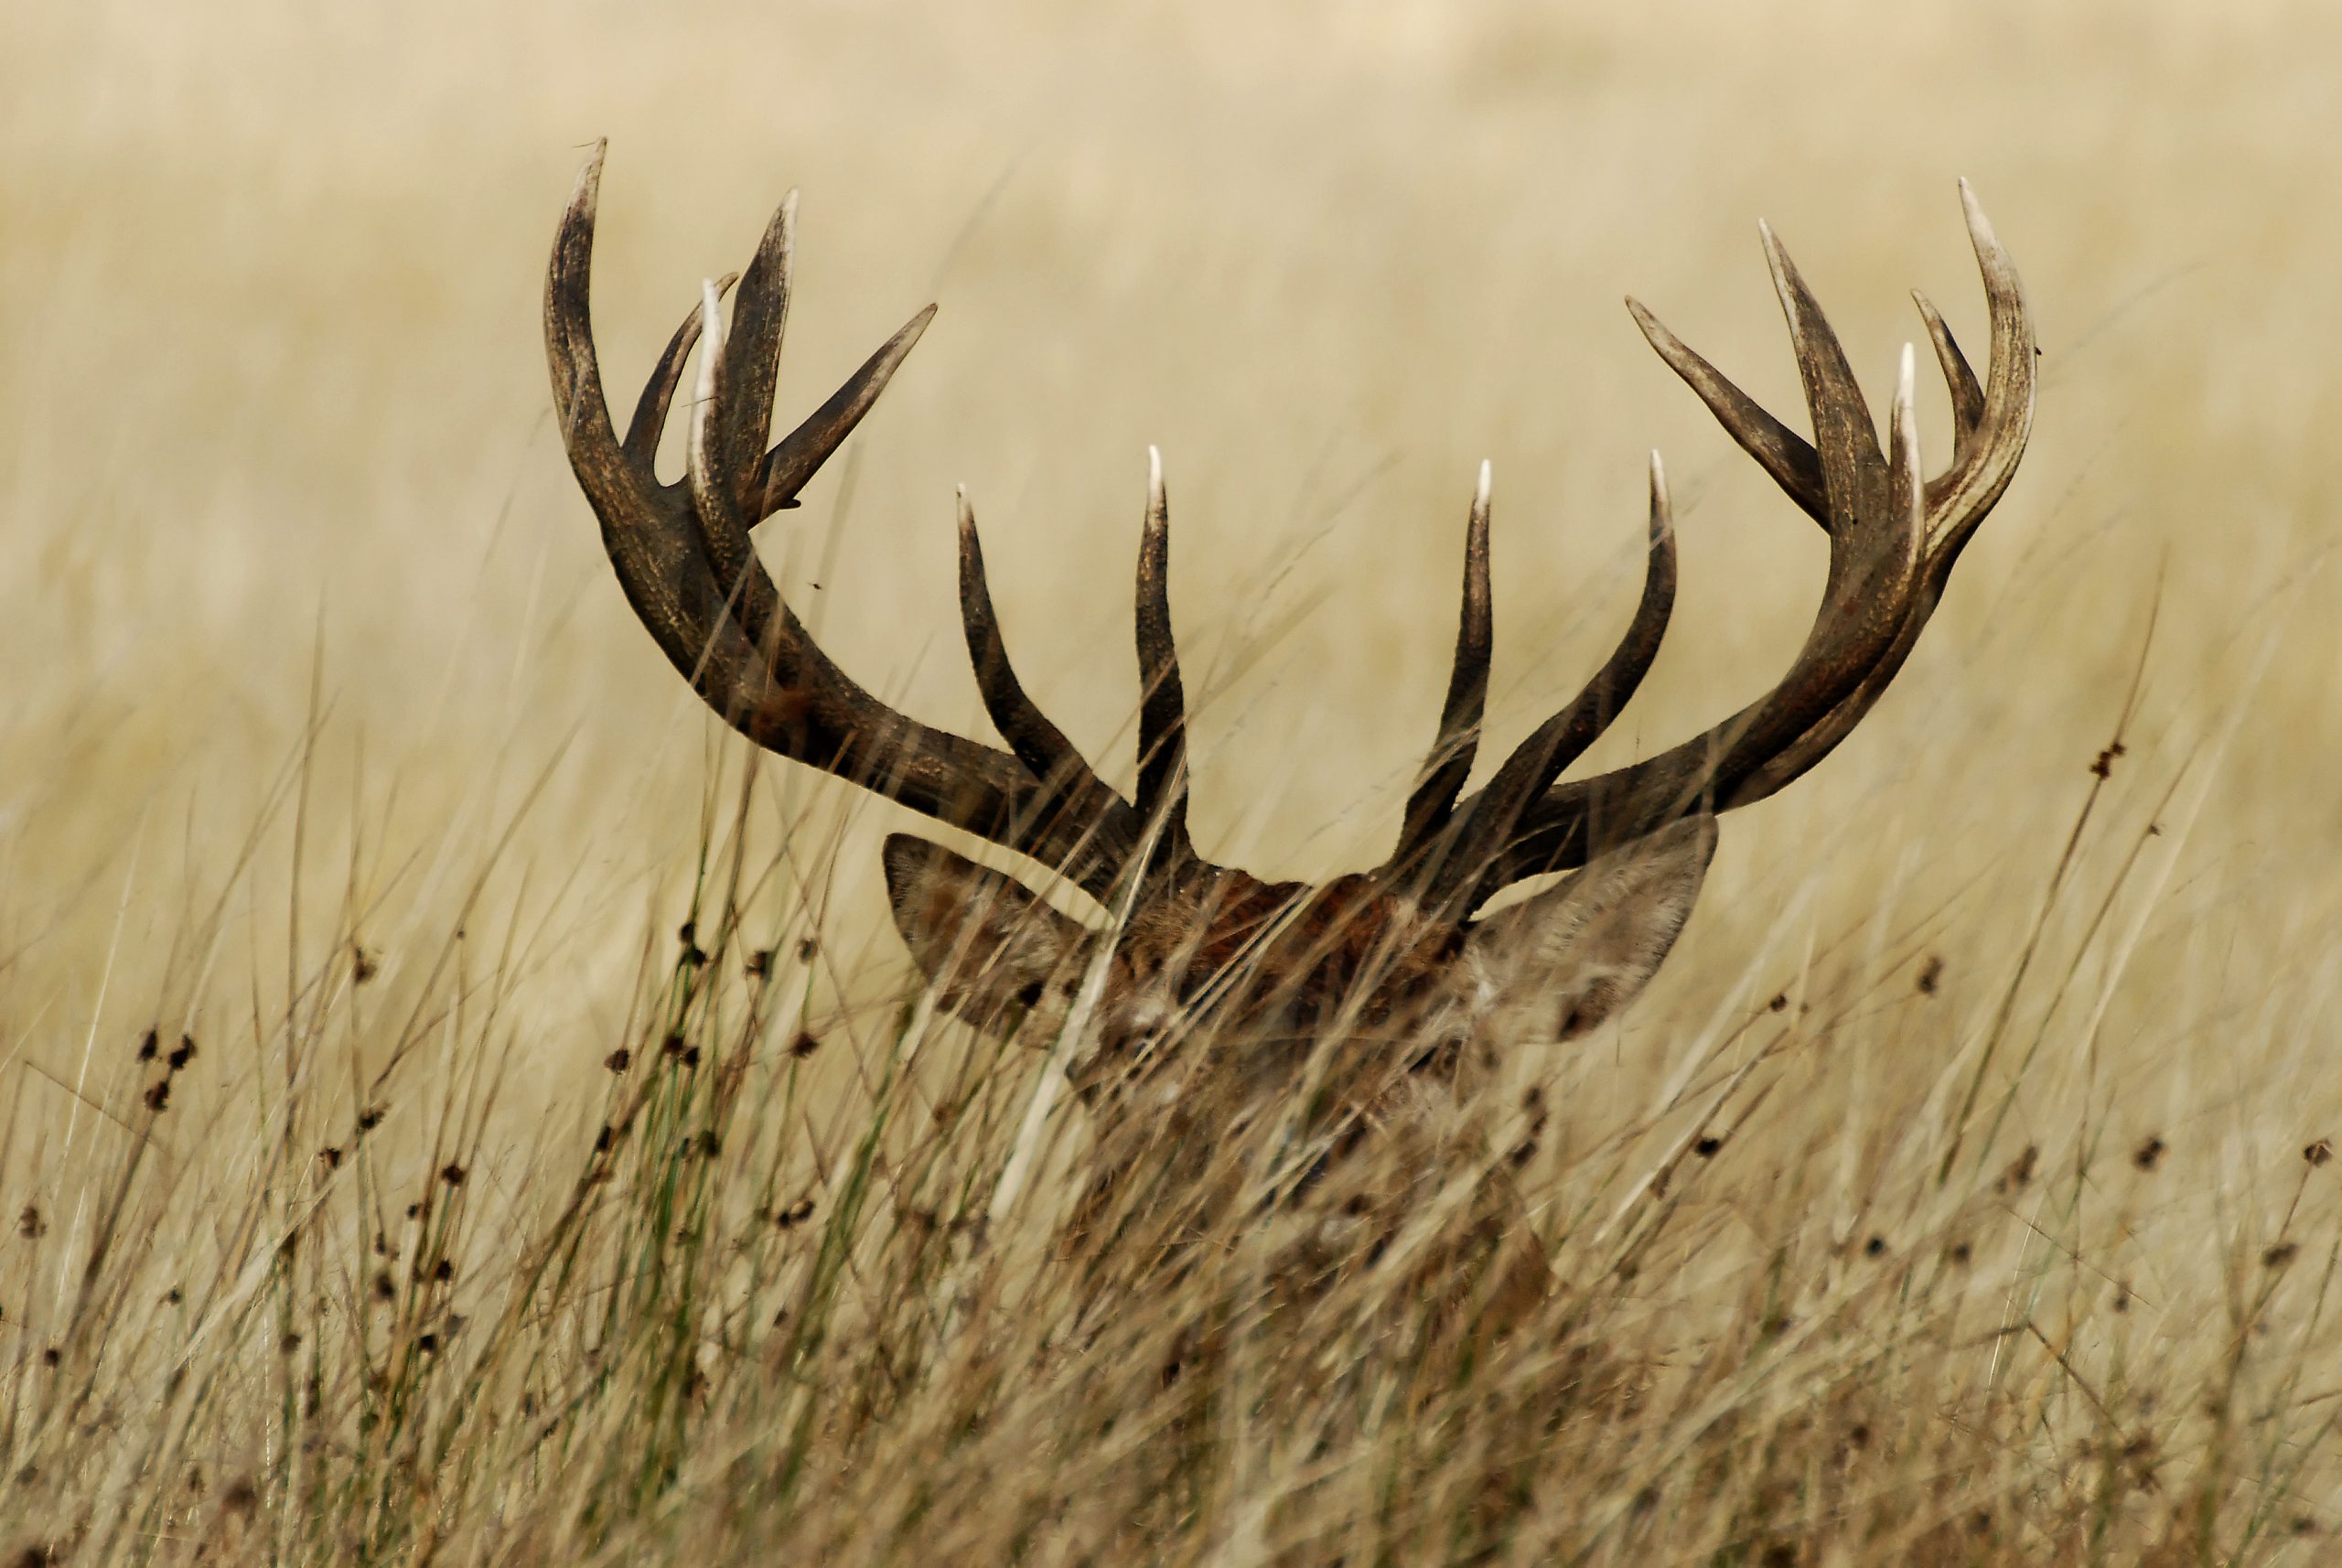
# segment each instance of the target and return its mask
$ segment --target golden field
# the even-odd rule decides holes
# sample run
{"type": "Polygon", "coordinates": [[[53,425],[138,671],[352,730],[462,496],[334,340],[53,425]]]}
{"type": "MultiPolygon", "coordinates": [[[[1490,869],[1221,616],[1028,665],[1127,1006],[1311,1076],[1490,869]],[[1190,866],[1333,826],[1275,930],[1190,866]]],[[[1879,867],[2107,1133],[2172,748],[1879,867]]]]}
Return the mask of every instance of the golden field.
{"type": "MultiPolygon", "coordinates": [[[[2341,1131],[2342,607],[2328,554],[2342,533],[2342,13],[2307,5],[880,5],[189,7],[38,1],[0,13],[0,1538],[13,1562],[2320,1563],[2342,1530],[2342,1336],[2333,1320],[2342,1171],[2304,1155],[2341,1131]],[[1785,418],[1799,400],[1754,227],[1767,219],[1800,262],[1882,408],[1921,285],[1980,353],[1982,311],[1953,183],[1968,177],[2024,274],[2044,357],[2033,447],[1896,689],[1836,756],[1777,800],[1732,814],[1699,912],[1650,996],[1620,1026],[1566,1054],[1521,1046],[1556,1122],[1522,1182],[1558,1263],[1545,1317],[1468,1363],[1412,1361],[1361,1284],[1303,1323],[1238,1316],[1208,1370],[1166,1376],[1182,1333],[1241,1292],[1243,1237],[1211,1277],[1153,1294],[1134,1263],[1053,1254],[1047,1197],[1078,1179],[1074,1119],[1022,1228],[971,1238],[1037,1063],[930,1026],[882,905],[876,843],[910,816],[734,742],[665,666],[619,596],[550,418],[538,301],[552,229],[593,140],[607,135],[596,317],[614,398],[628,394],[704,278],[740,265],[785,189],[803,192],[783,416],[806,411],[919,305],[941,314],[860,435],[762,547],[838,661],[920,718],[989,737],[954,620],[951,487],[972,493],[1009,640],[1034,694],[1117,784],[1131,779],[1130,579],[1149,442],[1171,476],[1175,608],[1197,708],[1197,836],[1205,853],[1268,875],[1325,876],[1380,856],[1445,683],[1465,505],[1480,458],[1496,466],[1496,744],[1524,735],[1602,660],[1634,599],[1646,448],[1674,476],[1684,581],[1668,650],[1591,768],[1653,751],[1732,711],[1786,667],[1813,612],[1823,543],[1639,340],[1618,299],[1630,292],[1785,418]]],[[[1949,448],[1942,392],[1922,373],[1922,446],[1949,448]]]]}

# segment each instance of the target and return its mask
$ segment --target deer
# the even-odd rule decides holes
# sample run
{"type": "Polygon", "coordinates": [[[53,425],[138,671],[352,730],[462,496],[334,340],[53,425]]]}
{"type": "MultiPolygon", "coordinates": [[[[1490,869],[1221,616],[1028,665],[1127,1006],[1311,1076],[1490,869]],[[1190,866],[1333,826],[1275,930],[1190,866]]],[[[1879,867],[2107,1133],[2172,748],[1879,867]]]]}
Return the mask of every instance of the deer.
{"type": "MultiPolygon", "coordinates": [[[[1664,467],[1650,455],[1644,583],[1629,624],[1606,663],[1470,792],[1488,693],[1492,641],[1489,469],[1483,464],[1466,518],[1459,625],[1445,700],[1386,861],[1319,885],[1266,881],[1204,856],[1188,833],[1187,703],[1168,606],[1169,510],[1159,453],[1152,451],[1136,564],[1137,766],[1133,797],[1113,789],[1029,696],[1007,655],[966,489],[958,496],[959,611],[980,698],[1005,748],[932,727],[874,697],[818,646],[757,557],[750,531],[789,508],[874,405],[935,314],[920,308],[811,413],[768,447],[795,242],[796,195],[783,199],[743,273],[707,283],[659,355],[621,435],[605,398],[588,305],[604,145],[596,145],[558,226],[546,279],[544,317],[553,395],[566,453],[625,598],[660,650],[711,711],[763,751],[835,776],[1003,853],[1100,910],[1094,925],[1063,913],[1021,879],[912,833],[887,836],[881,855],[891,917],[940,1010],[994,1035],[1080,1027],[1084,1038],[1068,1074],[1090,1112],[1101,1170],[1087,1207],[1122,1189],[1152,1149],[1173,1193],[1239,1128],[1308,1105],[1312,1137],[1279,1176],[1287,1197],[1324,1197],[1301,1234],[1317,1269],[1344,1250],[1387,1250],[1415,1197],[1342,1189],[1356,1150],[1378,1139],[1419,1166],[1444,1145],[1436,1110],[1473,1091],[1518,1045],[1577,1041],[1617,1017],[1649,986],[1692,912],[1726,812],[1765,800],[1812,769],[1856,728],[1906,663],[1968,542],[2010,486],[2033,423],[2036,349],[2017,273],[1966,181],[1959,191],[1987,304],[1990,346],[1981,380],[1925,295],[1913,295],[1949,392],[1953,451],[1939,474],[1921,467],[1912,346],[1904,345],[1885,446],[1838,337],[1774,232],[1759,225],[1812,425],[1810,440],[1766,411],[1630,297],[1627,307],[1652,349],[1829,542],[1825,587],[1810,634],[1773,687],[1698,736],[1594,778],[1562,778],[1628,704],[1658,653],[1677,591],[1677,544],[1664,467]],[[661,480],[653,458],[695,348],[682,477],[661,480]],[[1566,880],[1484,915],[1499,892],[1559,872],[1566,880]]],[[[1480,1308],[1509,1322],[1544,1295],[1549,1271],[1501,1173],[1424,1269],[1473,1256],[1480,1308]]]]}

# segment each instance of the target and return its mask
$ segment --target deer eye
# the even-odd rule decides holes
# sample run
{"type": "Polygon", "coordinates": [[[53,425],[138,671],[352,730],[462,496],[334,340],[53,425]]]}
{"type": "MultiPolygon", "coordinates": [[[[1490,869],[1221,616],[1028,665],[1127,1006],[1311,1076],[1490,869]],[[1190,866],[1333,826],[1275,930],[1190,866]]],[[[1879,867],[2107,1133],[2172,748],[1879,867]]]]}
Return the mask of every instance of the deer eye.
{"type": "Polygon", "coordinates": [[[1015,993],[1015,999],[1018,1004],[1028,1010],[1037,1005],[1046,994],[1045,988],[1038,981],[1025,985],[1015,993]]]}

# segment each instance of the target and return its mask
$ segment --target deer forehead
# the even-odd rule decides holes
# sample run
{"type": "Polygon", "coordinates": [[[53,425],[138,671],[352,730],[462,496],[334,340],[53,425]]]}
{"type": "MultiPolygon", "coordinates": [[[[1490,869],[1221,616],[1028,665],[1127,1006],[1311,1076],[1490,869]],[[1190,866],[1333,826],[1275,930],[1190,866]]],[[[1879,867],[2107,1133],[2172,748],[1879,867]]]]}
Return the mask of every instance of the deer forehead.
{"type": "Polygon", "coordinates": [[[1183,979],[1183,989],[1243,974],[1316,1000],[1356,985],[1371,992],[1410,991],[1434,982],[1457,965],[1464,945],[1461,925],[1424,911],[1415,900],[1358,875],[1322,885],[1264,882],[1240,872],[1228,872],[1141,904],[1121,946],[1133,973],[1183,979]]]}

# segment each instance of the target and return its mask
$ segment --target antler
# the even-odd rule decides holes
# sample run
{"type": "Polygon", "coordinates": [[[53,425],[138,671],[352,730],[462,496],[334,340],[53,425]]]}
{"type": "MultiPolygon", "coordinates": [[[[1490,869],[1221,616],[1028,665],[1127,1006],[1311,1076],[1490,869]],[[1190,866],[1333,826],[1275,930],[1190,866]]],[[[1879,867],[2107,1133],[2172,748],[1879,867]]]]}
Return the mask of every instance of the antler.
{"type": "MultiPolygon", "coordinates": [[[[557,233],[546,285],[547,348],[565,446],[627,597],[656,641],[707,703],[749,739],[1050,866],[1102,900],[1149,843],[1151,876],[1201,865],[1187,836],[1185,697],[1167,607],[1168,505],[1154,451],[1137,573],[1137,649],[1142,682],[1137,804],[1117,795],[1022,690],[1001,640],[972,510],[960,497],[961,601],[969,650],[983,700],[1009,752],[932,728],[884,704],[844,674],[811,639],[756,556],[748,531],[796,496],[868,411],[933,314],[919,312],[806,421],[765,451],[789,297],[796,204],[784,199],[740,283],[727,335],[720,301],[732,278],[710,283],[658,360],[620,441],[603,396],[586,298],[602,149],[596,146],[557,233]],[[703,341],[682,481],[661,483],[652,462],[687,356],[703,341]]],[[[1628,306],[1653,347],[1751,456],[1831,537],[1822,607],[1800,652],[1775,689],[1718,725],[1655,757],[1589,780],[1555,783],[1628,703],[1656,656],[1674,602],[1676,555],[1664,470],[1652,454],[1647,578],[1638,611],[1611,658],[1575,699],[1522,741],[1481,790],[1457,801],[1477,754],[1490,656],[1489,474],[1484,464],[1470,516],[1456,654],[1436,741],[1409,800],[1397,851],[1380,875],[1464,908],[1517,880],[1584,865],[1594,853],[1681,819],[1760,800],[1818,763],[1859,723],[1897,672],[1934,609],[1960,553],[2010,483],[2030,430],[2035,391],[2034,340],[2015,272],[1964,181],[1961,192],[1989,305],[1993,345],[1981,383],[1931,304],[1914,295],[1950,393],[1956,434],[1951,465],[1931,480],[1919,468],[1910,348],[1905,349],[1885,452],[1838,338],[1782,247],[1762,231],[1816,434],[1810,443],[1767,413],[1631,299],[1628,306]]]]}
{"type": "Polygon", "coordinates": [[[750,740],[1058,869],[1093,895],[1104,896],[1137,845],[1139,820],[1026,698],[1000,646],[971,519],[963,506],[962,592],[972,653],[987,708],[1016,752],[1006,752],[927,725],[888,707],[844,674],[813,641],[756,557],[748,530],[788,506],[867,412],[933,316],[932,305],[919,312],[797,428],[766,451],[790,284],[795,199],[783,201],[740,283],[728,337],[718,308],[726,281],[707,285],[699,308],[678,328],[643,389],[623,441],[617,437],[601,384],[587,303],[602,146],[596,147],[556,234],[546,283],[546,336],[553,394],[571,465],[601,524],[604,543],[629,603],[661,648],[708,705],[750,740]],[[704,338],[683,481],[658,480],[652,460],[687,355],[704,338]]]}
{"type": "Polygon", "coordinates": [[[1413,800],[1390,874],[1413,860],[1432,891],[1474,904],[1516,880],[1580,865],[1606,845],[1640,837],[1693,811],[1720,811],[1764,799],[1818,763],[1862,720],[1901,667],[1939,599],[1958,555],[2010,483],[2029,434],[2035,397],[2034,339],[2017,274],[1964,180],[1961,197],[1989,306],[1992,352],[1982,384],[1930,302],[1914,294],[1950,393],[1956,432],[1952,463],[1934,479],[1922,478],[1912,404],[1913,359],[1906,346],[1885,453],[1836,334],[1771,231],[1762,236],[1792,339],[1816,438],[1810,443],[1772,417],[1631,299],[1628,308],[1660,356],[1700,395],[1724,427],[1830,535],[1830,565],[1821,606],[1803,648],[1775,689],[1710,730],[1653,757],[1590,779],[1556,786],[1557,775],[1603,731],[1648,669],[1672,602],[1674,559],[1663,475],[1653,455],[1650,564],[1641,607],[1615,655],[1572,706],[1539,728],[1483,789],[1451,809],[1456,785],[1468,768],[1486,680],[1485,489],[1475,507],[1464,628],[1439,741],[1413,800]]]}
{"type": "Polygon", "coordinates": [[[1458,811],[1455,802],[1474,761],[1488,682],[1492,613],[1488,585],[1490,466],[1483,462],[1467,529],[1466,580],[1457,651],[1437,739],[1407,809],[1399,843],[1384,875],[1402,878],[1420,870],[1422,885],[1434,897],[1458,894],[1503,845],[1523,813],[1601,734],[1633,694],[1656,657],[1671,616],[1678,579],[1674,536],[1663,467],[1656,452],[1650,456],[1649,551],[1644,589],[1636,615],[1612,656],[1569,705],[1553,714],[1515,748],[1487,786],[1458,811]]]}
{"type": "Polygon", "coordinates": [[[1142,692],[1139,735],[1138,813],[1150,825],[1161,822],[1154,865],[1168,874],[1197,861],[1187,830],[1188,779],[1184,686],[1170,620],[1167,593],[1168,509],[1159,449],[1150,446],[1148,494],[1136,576],[1135,601],[1136,640],[1142,692]]]}

